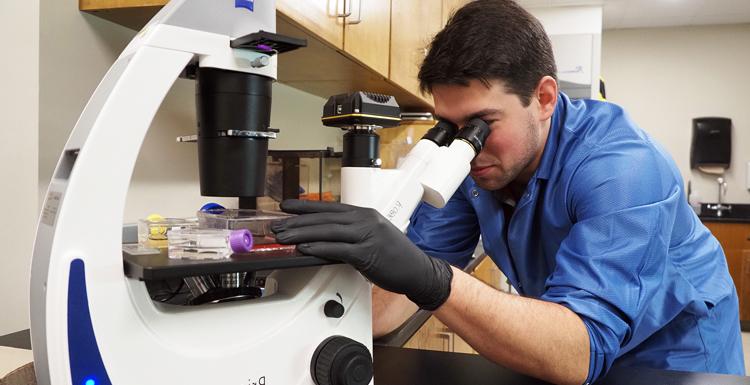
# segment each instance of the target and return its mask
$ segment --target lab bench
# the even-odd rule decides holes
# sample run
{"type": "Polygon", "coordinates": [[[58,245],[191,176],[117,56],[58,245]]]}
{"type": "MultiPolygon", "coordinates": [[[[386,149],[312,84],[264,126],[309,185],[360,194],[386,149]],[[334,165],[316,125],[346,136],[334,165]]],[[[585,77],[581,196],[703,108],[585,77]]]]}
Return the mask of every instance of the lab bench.
{"type": "MultiPolygon", "coordinates": [[[[515,372],[492,363],[480,356],[472,354],[441,352],[376,346],[373,353],[374,360],[375,385],[503,385],[538,385],[547,383],[515,372]]],[[[694,373],[638,368],[618,368],[611,371],[604,379],[596,383],[603,385],[659,385],[663,384],[676,385],[736,385],[743,384],[750,385],[750,377],[746,377],[701,373],[694,373]]],[[[26,349],[31,347],[28,329],[0,337],[0,345],[26,349]]]]}

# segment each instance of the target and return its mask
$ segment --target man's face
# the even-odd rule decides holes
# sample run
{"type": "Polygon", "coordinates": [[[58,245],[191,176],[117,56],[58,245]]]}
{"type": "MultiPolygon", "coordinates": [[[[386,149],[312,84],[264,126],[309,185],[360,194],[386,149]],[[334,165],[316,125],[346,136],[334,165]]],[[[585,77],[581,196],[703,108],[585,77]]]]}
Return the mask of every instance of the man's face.
{"type": "Polygon", "coordinates": [[[525,108],[517,95],[507,92],[501,81],[493,81],[489,88],[478,80],[472,80],[468,86],[458,85],[435,85],[432,90],[437,115],[461,127],[473,118],[481,118],[490,125],[490,133],[481,152],[471,163],[471,176],[480,187],[489,190],[500,190],[513,181],[524,184],[528,181],[538,165],[545,143],[549,126],[549,120],[539,121],[539,102],[533,96],[530,105],[525,108]]]}

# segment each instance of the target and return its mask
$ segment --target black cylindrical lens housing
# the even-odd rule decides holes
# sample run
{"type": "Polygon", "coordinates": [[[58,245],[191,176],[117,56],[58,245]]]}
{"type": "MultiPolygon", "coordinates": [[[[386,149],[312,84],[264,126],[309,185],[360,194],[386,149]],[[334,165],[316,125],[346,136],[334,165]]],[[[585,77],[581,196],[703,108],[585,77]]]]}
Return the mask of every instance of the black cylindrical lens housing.
{"type": "Polygon", "coordinates": [[[264,196],[268,139],[255,136],[227,136],[228,131],[268,132],[270,123],[272,78],[253,74],[209,68],[200,68],[197,75],[196,100],[198,123],[198,148],[201,194],[205,196],[252,197],[264,196]]]}
{"type": "Polygon", "coordinates": [[[198,143],[200,185],[201,195],[206,196],[237,197],[256,197],[265,195],[266,169],[268,140],[231,137],[217,137],[213,138],[199,138],[198,143]]]}
{"type": "Polygon", "coordinates": [[[272,85],[273,79],[260,75],[210,68],[200,68],[198,71],[196,89],[196,100],[199,131],[199,136],[217,136],[217,132],[229,130],[262,131],[268,131],[270,124],[272,85]]]}
{"type": "Polygon", "coordinates": [[[373,132],[368,130],[352,129],[343,136],[343,144],[342,167],[380,167],[379,150],[379,136],[373,132]]]}
{"type": "Polygon", "coordinates": [[[456,136],[456,139],[461,139],[469,143],[474,149],[477,154],[482,150],[485,141],[490,131],[489,125],[483,120],[479,118],[473,118],[465,126],[461,128],[456,136]]]}
{"type": "Polygon", "coordinates": [[[439,146],[448,146],[453,140],[455,136],[458,131],[458,127],[454,124],[445,120],[441,120],[423,136],[422,139],[427,139],[432,141],[439,146]]]}

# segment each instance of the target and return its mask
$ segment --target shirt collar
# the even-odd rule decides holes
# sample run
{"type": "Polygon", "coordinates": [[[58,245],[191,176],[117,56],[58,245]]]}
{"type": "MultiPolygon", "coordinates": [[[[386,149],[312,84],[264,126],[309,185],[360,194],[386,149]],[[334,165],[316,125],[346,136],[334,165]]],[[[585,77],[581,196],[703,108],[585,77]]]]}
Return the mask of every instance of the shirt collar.
{"type": "Polygon", "coordinates": [[[560,91],[558,98],[552,117],[549,131],[545,146],[539,165],[532,178],[533,179],[549,179],[552,169],[556,153],[558,146],[562,123],[564,119],[565,107],[569,102],[568,97],[560,91]]]}

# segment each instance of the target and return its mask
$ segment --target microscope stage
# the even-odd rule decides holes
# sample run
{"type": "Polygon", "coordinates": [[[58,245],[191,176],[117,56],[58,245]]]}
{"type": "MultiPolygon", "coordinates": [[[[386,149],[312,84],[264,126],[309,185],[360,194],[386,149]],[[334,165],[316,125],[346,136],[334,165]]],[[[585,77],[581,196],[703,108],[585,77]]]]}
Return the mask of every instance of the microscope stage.
{"type": "Polygon", "coordinates": [[[123,250],[124,270],[126,276],[144,281],[169,279],[216,274],[293,268],[325,265],[339,263],[295,252],[291,253],[287,251],[243,254],[233,254],[230,258],[220,259],[195,260],[187,259],[169,259],[166,248],[156,249],[151,253],[136,252],[124,245],[123,250]]]}

